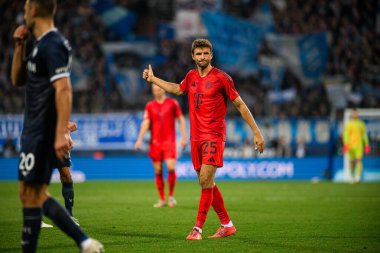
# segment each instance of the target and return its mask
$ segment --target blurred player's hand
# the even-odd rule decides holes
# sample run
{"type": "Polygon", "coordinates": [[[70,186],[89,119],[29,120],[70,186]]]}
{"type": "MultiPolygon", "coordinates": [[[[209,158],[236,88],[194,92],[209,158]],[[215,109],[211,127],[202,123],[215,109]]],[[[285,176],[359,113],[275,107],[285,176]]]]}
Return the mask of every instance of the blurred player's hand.
{"type": "Polygon", "coordinates": [[[69,150],[72,150],[74,147],[74,143],[70,135],[71,134],[65,134],[66,139],[68,140],[69,146],[69,150]]]}
{"type": "Polygon", "coordinates": [[[365,148],[365,153],[368,154],[370,153],[371,149],[369,145],[366,145],[365,148]]]}
{"type": "Polygon", "coordinates": [[[348,145],[346,144],[342,146],[344,147],[342,149],[343,153],[347,153],[349,148],[348,149],[348,145]]]}
{"type": "Polygon", "coordinates": [[[17,44],[21,44],[27,39],[29,35],[29,31],[25,25],[20,25],[22,26],[17,27],[15,31],[14,32],[13,37],[15,40],[17,44]]]}
{"type": "Polygon", "coordinates": [[[55,139],[55,145],[54,145],[57,158],[61,161],[67,156],[69,149],[69,142],[64,133],[58,134],[60,133],[57,133],[55,139]]]}
{"type": "Polygon", "coordinates": [[[254,149],[259,151],[260,153],[264,153],[263,152],[265,148],[265,142],[263,137],[261,133],[259,132],[255,134],[254,135],[254,149]]]}
{"type": "Polygon", "coordinates": [[[148,83],[152,84],[153,82],[154,76],[152,68],[150,64],[149,65],[148,69],[144,69],[143,74],[143,78],[147,80],[148,83]]]}
{"type": "Polygon", "coordinates": [[[141,140],[137,140],[135,144],[135,150],[140,150],[141,148],[141,140]]]}
{"type": "Polygon", "coordinates": [[[181,138],[180,144],[182,149],[185,149],[187,145],[187,141],[186,138],[181,138]]]}
{"type": "Polygon", "coordinates": [[[73,132],[77,130],[77,124],[73,122],[69,122],[67,127],[70,132],[73,132]]]}

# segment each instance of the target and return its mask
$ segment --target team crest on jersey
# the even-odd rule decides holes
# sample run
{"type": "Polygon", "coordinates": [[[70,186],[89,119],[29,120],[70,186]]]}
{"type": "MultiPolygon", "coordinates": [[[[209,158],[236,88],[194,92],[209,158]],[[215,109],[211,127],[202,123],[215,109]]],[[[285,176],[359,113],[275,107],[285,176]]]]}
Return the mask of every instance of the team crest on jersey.
{"type": "Polygon", "coordinates": [[[205,87],[206,89],[210,89],[212,87],[212,83],[211,82],[207,82],[205,87]]]}
{"type": "Polygon", "coordinates": [[[35,57],[37,55],[38,51],[38,47],[36,47],[33,49],[32,56],[33,57],[35,57]]]}
{"type": "Polygon", "coordinates": [[[196,85],[196,83],[194,81],[193,84],[190,86],[195,87],[196,85]]]}

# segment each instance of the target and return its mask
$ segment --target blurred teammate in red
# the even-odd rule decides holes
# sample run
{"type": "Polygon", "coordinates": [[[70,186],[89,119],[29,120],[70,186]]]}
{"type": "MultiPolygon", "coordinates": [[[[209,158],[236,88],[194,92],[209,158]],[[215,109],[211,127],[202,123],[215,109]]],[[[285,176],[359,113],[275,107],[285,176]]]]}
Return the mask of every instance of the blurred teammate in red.
{"type": "Polygon", "coordinates": [[[190,126],[191,153],[193,165],[198,177],[200,185],[202,189],[200,199],[197,218],[195,225],[186,239],[189,240],[201,240],[202,228],[205,222],[210,206],[212,206],[220,219],[221,225],[214,235],[208,238],[222,238],[236,233],[236,229],[231,221],[224,205],[223,197],[214,180],[217,167],[223,167],[223,155],[226,138],[226,124],[225,119],[228,99],[231,100],[244,119],[251,128],[254,135],[254,148],[262,153],[265,147],[265,143],[262,135],[250,111],[236,90],[233,81],[230,76],[221,70],[211,66],[211,61],[213,56],[212,45],[207,39],[196,39],[192,44],[192,58],[196,64],[197,68],[189,71],[185,78],[180,85],[162,80],[154,76],[151,66],[143,71],[143,78],[147,80],[150,84],[158,85],[168,92],[178,95],[188,95],[190,126]]]}
{"type": "Polygon", "coordinates": [[[152,92],[155,99],[147,103],[145,110],[144,117],[139,134],[138,138],[135,144],[135,149],[139,150],[141,147],[142,140],[145,133],[149,130],[151,131],[151,136],[149,154],[152,161],[155,173],[155,178],[159,196],[159,202],[153,205],[157,208],[166,206],[164,189],[163,168],[163,161],[165,161],[168,171],[168,183],[169,187],[168,200],[168,205],[173,208],[177,203],[174,197],[174,189],[176,181],[175,167],[176,159],[176,146],[175,119],[178,119],[181,135],[181,140],[180,144],[182,148],[185,148],[187,144],[186,135],[185,120],[178,103],[175,99],[167,98],[164,90],[156,85],[152,85],[152,92]]]}

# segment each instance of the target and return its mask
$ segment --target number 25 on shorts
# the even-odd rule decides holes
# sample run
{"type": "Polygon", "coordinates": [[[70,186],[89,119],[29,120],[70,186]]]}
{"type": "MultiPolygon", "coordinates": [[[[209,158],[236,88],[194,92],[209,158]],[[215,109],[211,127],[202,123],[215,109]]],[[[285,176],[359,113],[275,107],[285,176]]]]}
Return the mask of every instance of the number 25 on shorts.
{"type": "Polygon", "coordinates": [[[215,154],[217,150],[216,143],[217,142],[213,142],[207,141],[208,142],[204,142],[203,147],[204,145],[203,150],[203,154],[215,154]]]}

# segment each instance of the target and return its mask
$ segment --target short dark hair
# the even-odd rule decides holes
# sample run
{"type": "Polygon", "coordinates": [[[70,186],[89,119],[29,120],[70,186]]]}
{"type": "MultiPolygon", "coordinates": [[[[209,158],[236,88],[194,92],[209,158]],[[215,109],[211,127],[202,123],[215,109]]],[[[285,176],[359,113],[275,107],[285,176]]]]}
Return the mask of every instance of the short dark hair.
{"type": "Polygon", "coordinates": [[[52,18],[55,14],[57,6],[57,1],[55,0],[30,0],[31,4],[32,2],[38,5],[38,15],[42,17],[46,17],[51,16],[52,18]]]}
{"type": "Polygon", "coordinates": [[[198,48],[210,48],[211,53],[213,51],[213,47],[210,41],[206,39],[200,38],[195,40],[194,40],[192,44],[191,51],[193,55],[195,49],[198,48]]]}

